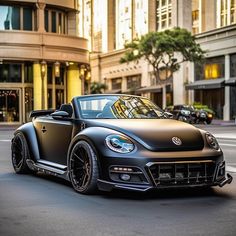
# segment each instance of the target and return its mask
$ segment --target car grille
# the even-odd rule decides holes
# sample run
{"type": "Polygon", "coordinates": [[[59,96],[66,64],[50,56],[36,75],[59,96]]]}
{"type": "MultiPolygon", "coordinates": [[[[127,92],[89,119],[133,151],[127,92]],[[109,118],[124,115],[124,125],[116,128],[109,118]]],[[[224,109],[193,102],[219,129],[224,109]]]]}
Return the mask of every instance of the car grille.
{"type": "Polygon", "coordinates": [[[198,185],[214,183],[213,182],[216,166],[216,164],[212,161],[201,161],[197,162],[176,162],[152,163],[149,167],[149,172],[156,186],[161,185],[165,186],[178,185],[198,185]]]}

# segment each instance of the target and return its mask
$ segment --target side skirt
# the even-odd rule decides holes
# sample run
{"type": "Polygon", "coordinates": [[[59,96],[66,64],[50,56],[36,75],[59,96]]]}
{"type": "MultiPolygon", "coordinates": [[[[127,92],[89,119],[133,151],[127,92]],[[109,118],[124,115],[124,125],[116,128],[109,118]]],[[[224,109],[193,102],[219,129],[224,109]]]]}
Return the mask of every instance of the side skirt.
{"type": "Polygon", "coordinates": [[[55,176],[60,177],[64,179],[69,180],[67,168],[67,166],[44,160],[39,160],[36,162],[30,159],[26,160],[26,161],[30,169],[34,170],[33,171],[45,173],[46,174],[55,176]]]}

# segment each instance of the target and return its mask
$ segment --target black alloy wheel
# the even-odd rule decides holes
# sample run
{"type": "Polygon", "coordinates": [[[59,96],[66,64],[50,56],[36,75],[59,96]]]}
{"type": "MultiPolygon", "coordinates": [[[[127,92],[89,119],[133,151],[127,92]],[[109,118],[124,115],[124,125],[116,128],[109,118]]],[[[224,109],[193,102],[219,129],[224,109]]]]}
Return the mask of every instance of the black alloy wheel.
{"type": "Polygon", "coordinates": [[[27,159],[29,154],[28,149],[27,143],[25,138],[23,134],[21,133],[17,133],[14,137],[12,141],[12,147],[11,145],[12,155],[12,162],[14,169],[17,174],[26,174],[30,172],[30,170],[26,162],[27,159]]]}
{"type": "Polygon", "coordinates": [[[86,194],[90,194],[94,193],[97,189],[97,180],[99,175],[98,172],[97,161],[97,157],[92,147],[85,141],[78,141],[80,142],[76,143],[71,152],[69,160],[69,173],[70,179],[74,188],[77,192],[86,194]]]}

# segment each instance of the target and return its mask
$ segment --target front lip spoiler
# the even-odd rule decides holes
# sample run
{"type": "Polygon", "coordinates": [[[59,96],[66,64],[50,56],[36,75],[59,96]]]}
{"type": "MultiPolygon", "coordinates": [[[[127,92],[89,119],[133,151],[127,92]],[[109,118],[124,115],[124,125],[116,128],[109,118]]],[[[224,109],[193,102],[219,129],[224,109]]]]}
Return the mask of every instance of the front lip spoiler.
{"type": "Polygon", "coordinates": [[[98,178],[97,185],[99,190],[104,191],[113,191],[111,190],[116,189],[131,190],[136,191],[145,192],[153,188],[152,186],[148,185],[144,185],[130,184],[116,183],[103,180],[99,179],[98,178]]]}
{"type": "Polygon", "coordinates": [[[233,178],[228,172],[227,175],[227,176],[221,183],[217,184],[221,187],[222,187],[226,184],[230,184],[232,182],[233,178]]]}

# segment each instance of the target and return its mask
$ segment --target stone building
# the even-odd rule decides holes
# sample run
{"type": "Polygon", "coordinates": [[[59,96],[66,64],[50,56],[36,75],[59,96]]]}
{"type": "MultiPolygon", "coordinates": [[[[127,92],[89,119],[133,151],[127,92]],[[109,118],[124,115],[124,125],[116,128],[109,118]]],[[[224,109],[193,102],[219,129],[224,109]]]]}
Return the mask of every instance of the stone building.
{"type": "Polygon", "coordinates": [[[235,42],[236,34],[236,0],[78,0],[79,4],[79,11],[81,13],[81,33],[83,28],[90,29],[87,33],[89,41],[91,53],[90,60],[92,80],[102,82],[107,84],[109,93],[133,93],[149,97],[161,107],[164,108],[168,105],[198,102],[207,105],[216,111],[216,117],[222,119],[228,120],[233,118],[236,114],[236,93],[235,78],[236,46],[235,42]],[[155,82],[152,72],[152,68],[143,60],[138,63],[120,64],[119,61],[124,53],[124,43],[151,31],[160,31],[177,26],[185,28],[194,34],[201,45],[203,49],[207,50],[206,61],[202,67],[196,66],[191,63],[187,63],[183,64],[178,72],[174,74],[172,82],[160,85],[155,82]]]}
{"type": "Polygon", "coordinates": [[[28,121],[29,112],[34,109],[58,108],[64,102],[69,102],[74,95],[80,95],[83,91],[83,86],[89,63],[88,40],[78,36],[78,20],[77,2],[70,0],[26,0],[22,1],[14,0],[1,0],[0,3],[0,124],[19,123],[28,121]]]}

